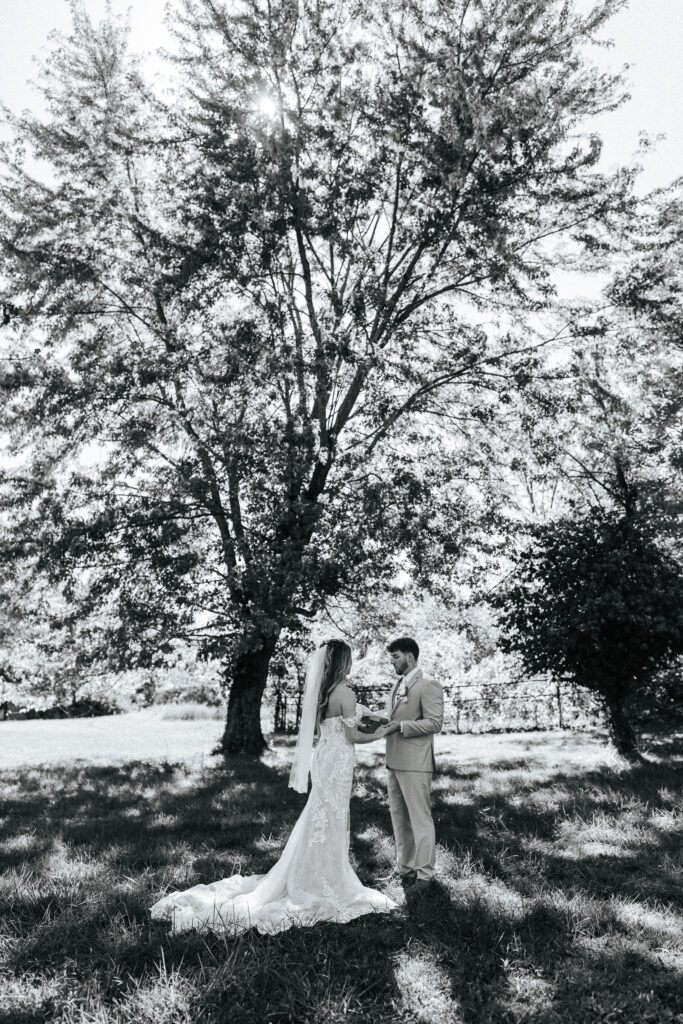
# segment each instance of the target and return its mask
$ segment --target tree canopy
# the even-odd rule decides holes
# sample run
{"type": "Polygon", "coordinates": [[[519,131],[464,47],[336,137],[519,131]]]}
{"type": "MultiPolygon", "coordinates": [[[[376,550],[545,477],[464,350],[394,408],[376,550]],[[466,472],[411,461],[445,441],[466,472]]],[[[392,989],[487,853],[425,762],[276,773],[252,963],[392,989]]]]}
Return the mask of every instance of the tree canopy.
{"type": "Polygon", "coordinates": [[[556,302],[551,273],[565,258],[553,239],[593,248],[630,207],[631,168],[608,174],[596,170],[601,142],[581,129],[588,118],[622,102],[621,80],[592,68],[585,49],[621,2],[601,0],[586,17],[559,0],[508,0],[355,2],[184,0],[171,14],[176,33],[170,93],[154,92],[127,46],[125,27],[113,18],[96,27],[76,3],[72,36],[57,39],[40,79],[46,114],[12,116],[0,194],[4,327],[2,427],[11,438],[19,469],[3,472],[4,566],[46,573],[69,596],[69,616],[105,613],[91,655],[122,667],[161,658],[175,638],[190,638],[225,661],[230,693],[224,748],[258,750],[262,744],[258,713],[270,659],[283,630],[299,630],[336,594],[364,602],[401,568],[427,588],[451,577],[469,543],[494,532],[500,509],[489,476],[500,446],[487,429],[515,394],[543,374],[543,353],[554,335],[543,331],[542,316],[556,302]]]}

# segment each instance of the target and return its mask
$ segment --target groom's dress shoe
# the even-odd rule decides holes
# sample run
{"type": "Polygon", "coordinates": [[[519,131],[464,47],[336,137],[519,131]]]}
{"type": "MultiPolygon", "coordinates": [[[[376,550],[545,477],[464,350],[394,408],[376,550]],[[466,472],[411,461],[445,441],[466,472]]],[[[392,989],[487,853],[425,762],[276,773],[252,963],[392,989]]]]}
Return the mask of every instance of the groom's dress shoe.
{"type": "Polygon", "coordinates": [[[433,883],[432,879],[418,879],[406,889],[406,895],[420,897],[426,895],[432,891],[433,883]]]}
{"type": "Polygon", "coordinates": [[[389,874],[378,879],[378,881],[383,882],[398,881],[405,886],[414,883],[417,877],[415,872],[400,872],[394,868],[389,874]]]}

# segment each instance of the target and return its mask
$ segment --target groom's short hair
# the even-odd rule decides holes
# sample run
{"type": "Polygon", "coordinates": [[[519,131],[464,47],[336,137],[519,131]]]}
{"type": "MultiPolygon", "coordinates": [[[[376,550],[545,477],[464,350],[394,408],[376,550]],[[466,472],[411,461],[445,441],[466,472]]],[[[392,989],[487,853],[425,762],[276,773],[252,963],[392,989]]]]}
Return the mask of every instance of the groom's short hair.
{"type": "Polygon", "coordinates": [[[412,654],[417,662],[419,655],[419,647],[416,641],[409,637],[401,637],[391,642],[386,649],[388,653],[400,652],[406,654],[412,654]]]}

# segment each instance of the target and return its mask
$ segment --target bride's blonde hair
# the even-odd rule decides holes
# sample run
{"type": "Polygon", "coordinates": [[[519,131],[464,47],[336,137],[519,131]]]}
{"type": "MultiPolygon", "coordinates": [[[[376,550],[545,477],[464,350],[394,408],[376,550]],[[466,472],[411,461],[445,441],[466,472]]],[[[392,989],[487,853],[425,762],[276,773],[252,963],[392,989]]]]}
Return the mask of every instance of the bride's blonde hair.
{"type": "Polygon", "coordinates": [[[352,654],[350,646],[344,641],[337,639],[332,639],[324,643],[326,649],[316,715],[316,731],[318,731],[328,706],[331,693],[345,679],[349,672],[352,664],[352,654]]]}

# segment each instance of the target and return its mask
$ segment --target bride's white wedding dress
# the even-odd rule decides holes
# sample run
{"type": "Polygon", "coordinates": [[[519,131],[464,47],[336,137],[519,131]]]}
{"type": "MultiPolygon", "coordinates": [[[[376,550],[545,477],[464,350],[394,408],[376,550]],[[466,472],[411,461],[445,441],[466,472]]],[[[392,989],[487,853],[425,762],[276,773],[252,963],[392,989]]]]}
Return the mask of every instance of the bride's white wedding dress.
{"type": "Polygon", "coordinates": [[[336,716],[324,720],[311,765],[312,788],[304,809],[296,823],[279,860],[267,874],[243,877],[238,875],[170,894],[152,905],[152,918],[169,918],[174,932],[204,927],[217,931],[235,933],[254,927],[261,933],[276,933],[294,926],[309,926],[321,921],[346,922],[370,912],[386,912],[397,907],[392,900],[376,890],[363,886],[349,862],[349,809],[355,759],[354,745],[347,739],[343,725],[355,726],[363,715],[360,711],[350,718],[336,716]]]}

